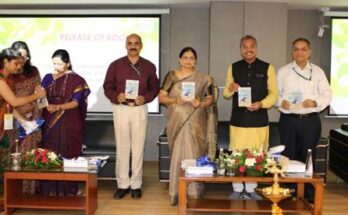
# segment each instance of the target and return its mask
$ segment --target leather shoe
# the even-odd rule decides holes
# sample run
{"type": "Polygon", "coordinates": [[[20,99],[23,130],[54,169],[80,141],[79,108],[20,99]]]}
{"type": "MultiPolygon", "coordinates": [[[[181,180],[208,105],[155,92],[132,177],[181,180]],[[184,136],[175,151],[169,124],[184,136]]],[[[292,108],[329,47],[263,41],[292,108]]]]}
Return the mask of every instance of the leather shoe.
{"type": "Polygon", "coordinates": [[[131,189],[131,197],[134,198],[138,199],[142,197],[142,194],[141,189],[131,189]]]}
{"type": "Polygon", "coordinates": [[[127,189],[119,189],[114,193],[113,198],[116,199],[121,199],[129,192],[129,188],[127,189]]]}

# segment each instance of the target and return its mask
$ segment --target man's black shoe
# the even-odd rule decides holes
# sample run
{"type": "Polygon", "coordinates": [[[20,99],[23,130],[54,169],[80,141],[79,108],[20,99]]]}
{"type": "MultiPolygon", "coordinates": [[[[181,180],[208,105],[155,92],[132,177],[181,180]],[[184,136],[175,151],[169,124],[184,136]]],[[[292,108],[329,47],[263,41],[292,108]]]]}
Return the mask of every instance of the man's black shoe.
{"type": "Polygon", "coordinates": [[[121,199],[129,192],[129,188],[127,189],[119,189],[114,193],[113,198],[116,199],[121,199]]]}
{"type": "Polygon", "coordinates": [[[134,198],[138,199],[142,197],[142,194],[141,189],[131,189],[131,197],[134,198]]]}

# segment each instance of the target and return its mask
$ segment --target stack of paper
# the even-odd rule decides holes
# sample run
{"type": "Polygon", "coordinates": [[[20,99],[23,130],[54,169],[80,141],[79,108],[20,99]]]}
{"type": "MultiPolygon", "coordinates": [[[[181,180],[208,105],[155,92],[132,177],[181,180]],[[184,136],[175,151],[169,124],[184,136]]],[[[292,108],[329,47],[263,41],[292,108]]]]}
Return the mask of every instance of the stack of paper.
{"type": "Polygon", "coordinates": [[[92,170],[93,169],[99,169],[101,166],[103,160],[106,160],[110,157],[108,156],[92,156],[90,157],[81,157],[70,159],[64,159],[63,161],[63,165],[64,169],[67,168],[83,168],[92,170]]]}
{"type": "Polygon", "coordinates": [[[196,160],[194,159],[185,159],[181,161],[181,168],[184,170],[186,170],[187,167],[194,167],[198,166],[196,164],[196,160]]]}
{"type": "Polygon", "coordinates": [[[213,167],[207,166],[200,167],[194,166],[190,166],[186,168],[185,174],[188,175],[213,175],[213,169],[214,171],[213,167]]]}
{"type": "Polygon", "coordinates": [[[65,159],[63,160],[63,164],[64,168],[88,168],[88,161],[87,159],[82,157],[77,157],[79,158],[69,159],[65,159]]]}
{"type": "Polygon", "coordinates": [[[305,163],[304,163],[300,161],[294,160],[290,160],[289,163],[288,167],[286,172],[301,173],[304,173],[305,171],[305,163]]]}

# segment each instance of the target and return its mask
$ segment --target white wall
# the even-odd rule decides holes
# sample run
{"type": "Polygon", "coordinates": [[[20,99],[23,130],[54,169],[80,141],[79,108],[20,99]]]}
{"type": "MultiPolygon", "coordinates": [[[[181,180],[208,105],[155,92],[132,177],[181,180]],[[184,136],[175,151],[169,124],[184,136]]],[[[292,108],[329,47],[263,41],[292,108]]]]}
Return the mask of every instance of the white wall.
{"type": "MultiPolygon", "coordinates": [[[[168,70],[178,67],[178,53],[185,46],[191,46],[195,48],[198,54],[198,69],[203,72],[207,72],[214,77],[220,86],[224,86],[227,68],[229,64],[240,59],[239,46],[240,38],[245,34],[252,34],[258,39],[258,57],[274,65],[276,69],[291,61],[291,41],[298,37],[306,37],[311,41],[313,52],[311,60],[320,66],[329,74],[330,62],[330,34],[328,30],[322,38],[317,37],[319,14],[317,10],[289,10],[286,3],[268,3],[214,2],[208,7],[182,8],[178,7],[172,8],[169,16],[162,20],[162,49],[161,74],[162,80],[168,70]]],[[[165,116],[155,116],[150,118],[149,134],[145,152],[145,160],[158,160],[158,150],[156,144],[160,130],[165,124],[165,116]]],[[[327,137],[330,129],[339,127],[347,119],[337,118],[326,118],[327,111],[321,113],[322,123],[322,136],[327,137]]],[[[221,96],[218,103],[219,113],[219,120],[229,120],[231,108],[231,103],[221,96]]],[[[274,109],[270,113],[270,120],[277,122],[279,115],[278,110],[274,109]]]]}

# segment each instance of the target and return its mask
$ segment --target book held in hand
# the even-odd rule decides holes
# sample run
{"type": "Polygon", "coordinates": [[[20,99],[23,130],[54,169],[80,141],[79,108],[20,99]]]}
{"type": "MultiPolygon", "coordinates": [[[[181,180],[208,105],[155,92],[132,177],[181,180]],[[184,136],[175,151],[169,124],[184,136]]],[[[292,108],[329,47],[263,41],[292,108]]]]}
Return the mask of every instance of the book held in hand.
{"type": "Polygon", "coordinates": [[[139,81],[140,80],[126,80],[126,84],[125,91],[126,99],[136,99],[138,97],[139,81]]]}
{"type": "Polygon", "coordinates": [[[289,95],[288,99],[290,103],[290,109],[297,109],[302,107],[302,102],[303,98],[302,97],[302,93],[300,92],[293,92],[289,95]]]}
{"type": "Polygon", "coordinates": [[[40,109],[44,108],[48,106],[48,102],[47,97],[44,97],[37,100],[38,109],[39,108],[40,109]]]}
{"type": "Polygon", "coordinates": [[[182,99],[186,101],[192,101],[195,97],[195,82],[183,82],[182,85],[182,99]]]}
{"type": "Polygon", "coordinates": [[[241,107],[250,107],[251,105],[251,87],[239,87],[238,92],[238,106],[241,107]]]}

